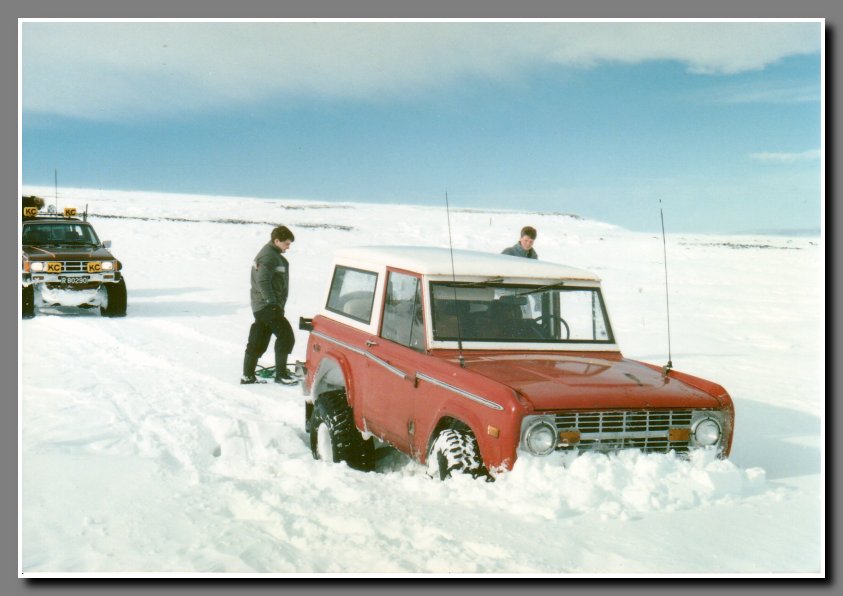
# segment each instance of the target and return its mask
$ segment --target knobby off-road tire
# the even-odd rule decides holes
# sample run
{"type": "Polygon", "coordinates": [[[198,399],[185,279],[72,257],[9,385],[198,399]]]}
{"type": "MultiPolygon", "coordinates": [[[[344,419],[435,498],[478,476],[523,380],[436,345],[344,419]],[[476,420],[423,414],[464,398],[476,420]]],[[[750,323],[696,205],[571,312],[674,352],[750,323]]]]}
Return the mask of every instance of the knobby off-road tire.
{"type": "Polygon", "coordinates": [[[446,480],[456,474],[468,474],[475,478],[481,477],[488,481],[493,480],[483,464],[476,438],[471,432],[459,429],[446,429],[441,431],[432,444],[427,458],[428,475],[439,480],[446,480]]]}
{"type": "Polygon", "coordinates": [[[31,286],[22,286],[22,319],[28,319],[35,317],[35,305],[34,286],[30,285],[31,286]]]}
{"type": "Polygon", "coordinates": [[[336,390],[320,394],[314,406],[310,422],[310,444],[314,459],[320,459],[336,463],[344,461],[354,469],[365,471],[374,470],[374,443],[372,439],[364,440],[354,423],[352,408],[348,405],[345,390],[336,390]]]}
{"type": "Polygon", "coordinates": [[[106,306],[100,308],[101,315],[108,317],[122,317],[126,315],[127,303],[127,292],[125,280],[121,278],[119,282],[106,284],[107,298],[107,302],[106,306]]]}

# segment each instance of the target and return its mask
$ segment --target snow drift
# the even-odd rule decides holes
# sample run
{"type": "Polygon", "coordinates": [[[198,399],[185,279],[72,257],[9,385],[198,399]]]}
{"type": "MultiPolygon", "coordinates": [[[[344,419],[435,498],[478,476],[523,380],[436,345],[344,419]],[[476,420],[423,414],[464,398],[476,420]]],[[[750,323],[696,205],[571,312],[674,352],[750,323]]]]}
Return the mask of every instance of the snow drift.
{"type": "MultiPolygon", "coordinates": [[[[312,459],[304,429],[304,402],[299,388],[237,384],[249,325],[248,267],[273,225],[287,224],[297,236],[289,253],[292,293],[286,312],[293,323],[320,310],[335,247],[362,244],[444,245],[449,241],[444,209],[402,205],[343,204],[68,189],[58,202],[88,209],[92,223],[124,264],[129,306],[126,319],[103,319],[95,312],[48,306],[20,326],[21,497],[20,576],[88,575],[325,574],[534,575],[726,574],[815,576],[823,573],[824,268],[822,239],[814,237],[667,235],[673,363],[677,369],[711,379],[725,386],[736,403],[736,431],[731,459],[721,461],[702,451],[686,461],[670,455],[616,454],[519,459],[512,471],[490,484],[459,477],[444,483],[429,479],[422,466],[387,448],[381,449],[376,472],[366,474],[312,459]]],[[[451,209],[454,247],[496,252],[513,243],[522,224],[537,227],[540,258],[588,269],[601,276],[614,328],[625,355],[662,365],[667,360],[662,238],[566,215],[451,209]]],[[[307,333],[298,330],[293,357],[303,359],[307,333]]],[[[29,188],[24,192],[51,196],[49,189],[29,188]]]]}

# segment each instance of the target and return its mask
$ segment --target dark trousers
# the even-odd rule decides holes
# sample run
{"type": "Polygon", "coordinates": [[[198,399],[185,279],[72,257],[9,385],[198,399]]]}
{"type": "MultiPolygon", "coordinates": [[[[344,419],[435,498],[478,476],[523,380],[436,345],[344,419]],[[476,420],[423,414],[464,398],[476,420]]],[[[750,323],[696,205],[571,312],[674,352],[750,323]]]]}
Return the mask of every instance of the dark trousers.
{"type": "Polygon", "coordinates": [[[291,325],[278,309],[266,308],[254,313],[255,320],[250,328],[244,363],[244,375],[254,375],[257,360],[266,352],[272,335],[275,335],[275,360],[276,374],[283,373],[286,369],[287,359],[295,344],[295,338],[291,325]]]}

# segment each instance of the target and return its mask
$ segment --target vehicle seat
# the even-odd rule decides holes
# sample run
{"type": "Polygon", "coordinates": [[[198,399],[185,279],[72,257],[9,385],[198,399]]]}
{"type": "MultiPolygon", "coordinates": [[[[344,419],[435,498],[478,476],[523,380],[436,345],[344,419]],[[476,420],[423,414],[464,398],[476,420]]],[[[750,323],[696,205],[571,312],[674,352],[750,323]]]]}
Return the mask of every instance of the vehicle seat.
{"type": "Polygon", "coordinates": [[[494,301],[490,303],[487,315],[487,320],[489,327],[488,334],[494,338],[500,338],[511,337],[515,331],[516,325],[522,318],[520,307],[516,304],[499,301],[494,301]]]}
{"type": "Polygon", "coordinates": [[[347,301],[342,308],[343,312],[355,318],[363,320],[367,320],[370,314],[371,301],[371,297],[362,297],[360,298],[355,298],[347,301]]]}
{"type": "Polygon", "coordinates": [[[458,323],[459,319],[456,313],[455,304],[451,301],[445,300],[443,301],[436,301],[436,311],[434,319],[435,328],[434,335],[437,339],[458,337],[458,323]]]}

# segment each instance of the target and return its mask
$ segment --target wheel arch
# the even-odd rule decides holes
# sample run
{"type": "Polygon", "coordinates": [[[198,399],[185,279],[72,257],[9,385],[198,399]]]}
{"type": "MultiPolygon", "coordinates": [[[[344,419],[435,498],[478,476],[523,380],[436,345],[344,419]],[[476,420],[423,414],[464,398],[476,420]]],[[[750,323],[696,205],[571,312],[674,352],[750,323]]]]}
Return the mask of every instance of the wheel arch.
{"type": "Polygon", "coordinates": [[[349,390],[347,380],[349,377],[350,367],[343,357],[332,354],[324,357],[320,360],[310,391],[310,395],[308,401],[313,402],[322,394],[330,391],[341,390],[345,391],[348,400],[349,390]]]}

